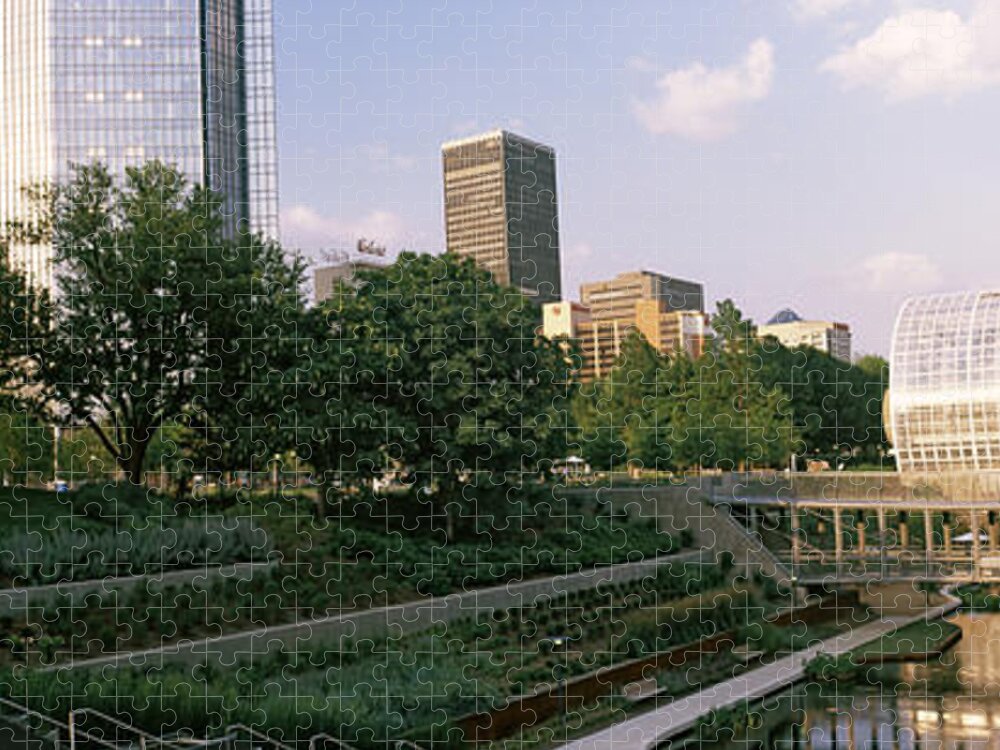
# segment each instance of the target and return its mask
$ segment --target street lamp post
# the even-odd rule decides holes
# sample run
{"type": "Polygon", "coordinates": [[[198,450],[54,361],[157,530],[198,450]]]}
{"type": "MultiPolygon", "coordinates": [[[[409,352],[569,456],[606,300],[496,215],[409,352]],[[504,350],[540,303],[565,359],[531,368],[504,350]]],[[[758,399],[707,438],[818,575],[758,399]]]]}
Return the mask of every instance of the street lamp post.
{"type": "Polygon", "coordinates": [[[273,457],[272,480],[272,493],[274,498],[278,498],[279,462],[281,458],[281,454],[275,453],[273,457]]]}
{"type": "MultiPolygon", "coordinates": [[[[568,684],[567,676],[568,664],[564,663],[557,663],[555,667],[562,667],[557,678],[557,685],[558,695],[561,700],[561,725],[563,741],[567,741],[567,727],[569,707],[568,684]]],[[[568,652],[569,638],[562,635],[555,635],[548,638],[551,642],[553,646],[553,652],[560,650],[564,657],[564,662],[568,660],[568,652]]]]}
{"type": "Polygon", "coordinates": [[[58,492],[59,476],[59,449],[61,437],[61,427],[58,425],[54,425],[53,430],[53,486],[58,492]]]}

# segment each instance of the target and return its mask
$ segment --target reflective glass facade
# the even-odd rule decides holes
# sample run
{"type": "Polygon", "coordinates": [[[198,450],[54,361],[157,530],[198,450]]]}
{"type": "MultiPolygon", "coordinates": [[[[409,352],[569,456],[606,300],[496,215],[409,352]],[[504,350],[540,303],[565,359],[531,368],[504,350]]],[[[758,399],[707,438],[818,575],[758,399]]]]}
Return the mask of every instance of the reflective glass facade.
{"type": "MultiPolygon", "coordinates": [[[[0,220],[24,215],[24,200],[18,196],[21,185],[42,179],[65,180],[72,163],[104,162],[120,175],[125,167],[157,158],[178,167],[193,181],[206,184],[224,194],[231,232],[241,227],[277,236],[277,201],[271,0],[4,0],[0,34],[0,82],[4,113],[0,118],[0,150],[9,155],[0,165],[0,220]]],[[[24,258],[36,279],[46,264],[45,257],[24,258]]]]}
{"type": "Polygon", "coordinates": [[[894,329],[890,373],[890,414],[893,442],[900,470],[931,472],[1000,470],[1000,290],[927,296],[908,300],[901,309],[894,329]]]}

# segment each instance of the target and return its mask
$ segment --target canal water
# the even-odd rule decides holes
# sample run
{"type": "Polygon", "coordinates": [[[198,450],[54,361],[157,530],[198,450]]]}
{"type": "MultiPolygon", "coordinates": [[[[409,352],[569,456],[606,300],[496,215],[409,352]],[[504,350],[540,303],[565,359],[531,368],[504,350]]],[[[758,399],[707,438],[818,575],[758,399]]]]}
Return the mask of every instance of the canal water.
{"type": "MultiPolygon", "coordinates": [[[[948,619],[963,629],[962,641],[930,665],[906,663],[870,669],[853,683],[837,682],[823,685],[801,683],[749,709],[748,722],[752,728],[734,734],[728,730],[716,731],[712,747],[748,750],[752,748],[844,750],[971,750],[1000,749],[1000,614],[959,613],[948,619]]],[[[703,732],[702,739],[708,739],[712,732],[703,732]]]]}

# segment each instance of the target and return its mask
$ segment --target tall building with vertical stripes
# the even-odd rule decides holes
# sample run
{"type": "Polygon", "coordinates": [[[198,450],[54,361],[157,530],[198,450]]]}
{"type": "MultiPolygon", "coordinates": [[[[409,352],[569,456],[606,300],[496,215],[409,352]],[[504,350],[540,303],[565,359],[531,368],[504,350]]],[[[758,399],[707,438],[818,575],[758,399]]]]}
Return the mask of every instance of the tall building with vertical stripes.
{"type": "MultiPolygon", "coordinates": [[[[24,186],[44,181],[63,182],[70,176],[72,164],[102,162],[120,176],[127,167],[157,159],[179,168],[190,181],[204,184],[222,193],[230,235],[246,229],[277,237],[278,207],[274,88],[272,0],[2,0],[0,16],[0,221],[30,219],[31,207],[23,192],[24,186]]],[[[51,250],[43,247],[13,249],[33,280],[44,285],[51,279],[51,250]]]]}
{"type": "Polygon", "coordinates": [[[480,266],[490,271],[498,283],[515,287],[539,304],[561,300],[561,278],[555,156],[552,148],[507,131],[497,130],[482,135],[446,143],[442,147],[447,251],[473,258],[480,266]]]}

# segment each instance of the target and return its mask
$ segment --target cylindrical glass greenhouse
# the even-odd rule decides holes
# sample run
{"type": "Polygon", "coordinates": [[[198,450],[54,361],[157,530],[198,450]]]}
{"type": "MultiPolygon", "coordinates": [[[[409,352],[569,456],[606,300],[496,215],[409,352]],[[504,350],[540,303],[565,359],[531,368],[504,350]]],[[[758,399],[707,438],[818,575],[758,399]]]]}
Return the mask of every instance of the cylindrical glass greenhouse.
{"type": "Polygon", "coordinates": [[[893,336],[890,372],[890,413],[892,436],[898,467],[901,471],[948,472],[1000,470],[1000,290],[934,295],[909,299],[898,314],[893,336]]]}

